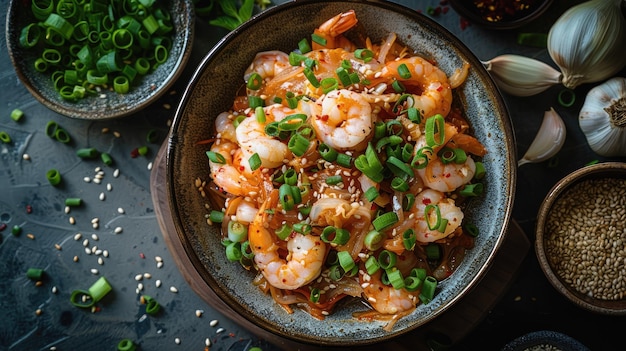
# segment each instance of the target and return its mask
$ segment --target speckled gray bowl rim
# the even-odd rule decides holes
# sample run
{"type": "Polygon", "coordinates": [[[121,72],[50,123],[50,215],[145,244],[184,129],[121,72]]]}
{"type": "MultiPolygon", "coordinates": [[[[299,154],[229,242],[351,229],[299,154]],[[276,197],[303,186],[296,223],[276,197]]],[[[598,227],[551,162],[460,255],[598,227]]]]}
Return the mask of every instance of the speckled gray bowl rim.
{"type": "Polygon", "coordinates": [[[559,198],[563,194],[572,186],[586,179],[593,179],[619,175],[619,178],[626,178],[626,163],[618,162],[606,162],[593,165],[586,166],[572,172],[557,182],[547,194],[539,209],[536,226],[535,251],[541,268],[544,273],[553,287],[575,305],[592,312],[609,315],[622,316],[626,315],[626,300],[608,301],[601,301],[595,300],[568,287],[553,270],[546,254],[544,241],[545,237],[544,229],[551,209],[554,204],[559,198]]]}
{"type": "Polygon", "coordinates": [[[8,52],[18,77],[30,93],[40,102],[51,110],[67,117],[91,120],[101,120],[127,116],[141,110],[149,105],[161,96],[171,87],[182,72],[190,56],[193,43],[195,14],[193,0],[170,0],[168,8],[172,18],[175,31],[168,59],[153,72],[141,78],[141,84],[132,86],[130,92],[126,94],[118,94],[107,89],[98,94],[73,102],[62,99],[54,88],[49,74],[37,72],[32,65],[36,57],[33,52],[19,47],[19,38],[22,28],[26,25],[35,21],[29,8],[25,9],[20,6],[21,0],[9,0],[8,11],[6,19],[6,40],[8,52]]]}
{"type": "Polygon", "coordinates": [[[391,2],[375,1],[325,1],[299,0],[270,8],[229,34],[210,51],[200,64],[184,93],[172,124],[166,157],[168,195],[177,234],[190,259],[208,286],[237,313],[270,332],[296,341],[324,346],[355,346],[384,341],[414,329],[437,317],[454,304],[477,283],[489,267],[496,252],[504,239],[511,215],[517,171],[514,136],[506,107],[494,83],[479,61],[463,43],[434,21],[408,8],[391,2]],[[468,220],[474,219],[481,233],[477,238],[475,247],[468,252],[464,262],[452,276],[440,283],[437,294],[431,303],[419,305],[413,313],[397,322],[391,332],[384,332],[382,322],[361,322],[352,318],[352,312],[366,310],[361,301],[343,305],[322,322],[299,310],[289,315],[267,295],[263,294],[251,284],[252,274],[225,260],[217,229],[207,226],[204,219],[204,202],[193,185],[196,178],[207,179],[208,163],[203,148],[196,143],[210,134],[199,135],[198,128],[208,128],[217,114],[229,108],[238,86],[226,88],[220,84],[227,79],[241,79],[247,64],[235,66],[231,60],[245,50],[247,63],[251,62],[255,52],[283,47],[296,48],[298,40],[309,35],[314,27],[336,14],[352,7],[373,40],[381,40],[391,31],[396,32],[400,40],[437,62],[448,75],[462,65],[462,59],[473,65],[468,78],[455,97],[470,115],[476,137],[485,143],[490,152],[483,159],[487,169],[484,199],[470,202],[466,210],[468,220]],[[306,16],[301,22],[277,31],[294,13],[306,16]],[[208,89],[213,97],[194,96],[195,89],[208,89]],[[268,37],[276,38],[273,46],[267,48],[268,37]],[[210,76],[214,83],[202,82],[205,74],[210,76]],[[226,59],[217,62],[220,52],[226,52],[226,59]],[[381,27],[368,26],[367,23],[383,23],[381,27]],[[203,111],[193,110],[194,105],[202,105],[203,111]],[[205,105],[211,103],[214,111],[207,111],[205,105]],[[191,129],[189,119],[195,119],[197,123],[191,129]],[[270,26],[271,30],[261,30],[262,25],[270,26]],[[254,30],[261,34],[251,39],[254,30]],[[221,98],[226,101],[212,103],[221,98]]]}

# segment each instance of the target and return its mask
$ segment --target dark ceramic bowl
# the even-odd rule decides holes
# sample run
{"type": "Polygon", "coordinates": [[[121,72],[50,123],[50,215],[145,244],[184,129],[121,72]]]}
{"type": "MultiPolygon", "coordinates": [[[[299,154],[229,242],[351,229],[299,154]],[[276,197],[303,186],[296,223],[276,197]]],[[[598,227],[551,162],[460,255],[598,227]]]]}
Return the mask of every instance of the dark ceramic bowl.
{"type": "MultiPolygon", "coordinates": [[[[612,178],[621,179],[626,179],[626,163],[618,162],[607,162],[584,167],[571,173],[559,181],[549,192],[542,203],[539,210],[536,227],[536,238],[535,247],[540,266],[547,278],[556,290],[576,305],[587,310],[597,313],[609,315],[626,315],[626,296],[620,299],[605,299],[595,298],[574,288],[562,275],[561,270],[554,264],[562,262],[551,253],[553,244],[548,241],[551,235],[551,228],[548,224],[554,206],[570,189],[584,181],[612,178]]],[[[579,210],[572,210],[572,220],[562,224],[565,229],[580,231],[582,227],[574,223],[579,217],[579,210]]],[[[587,262],[599,262],[595,257],[600,257],[603,265],[606,257],[610,255],[610,251],[603,249],[592,251],[599,255],[588,259],[587,262]]],[[[579,259],[583,254],[577,250],[568,255],[573,259],[579,259]]],[[[591,274],[602,274],[600,270],[583,276],[583,278],[592,279],[591,274]]],[[[572,236],[571,240],[573,244],[577,244],[579,240],[572,236]]],[[[592,240],[582,245],[592,245],[592,240]]],[[[611,266],[607,266],[606,270],[608,275],[611,266]]],[[[623,261],[618,265],[623,268],[623,261]]],[[[624,247],[622,242],[618,247],[624,247]]],[[[622,189],[614,189],[619,192],[622,189]]]]}
{"type": "Polygon", "coordinates": [[[125,116],[139,111],[153,102],[169,89],[182,72],[188,60],[193,43],[194,25],[194,6],[192,0],[169,0],[162,2],[171,15],[171,20],[174,31],[172,35],[172,43],[167,60],[152,72],[142,77],[136,78],[127,94],[121,94],[105,89],[95,94],[90,94],[86,97],[77,101],[69,101],[62,98],[54,87],[51,77],[51,73],[42,73],[34,69],[34,63],[38,56],[35,50],[25,49],[19,45],[20,35],[23,28],[31,23],[37,22],[30,8],[32,1],[18,0],[10,0],[8,8],[6,27],[6,39],[9,55],[15,68],[17,75],[29,92],[40,102],[50,109],[62,115],[69,117],[83,119],[106,119],[125,116]]]}
{"type": "Polygon", "coordinates": [[[178,235],[191,261],[207,285],[236,312],[266,330],[292,340],[324,346],[349,346],[369,344],[389,339],[419,327],[439,316],[463,297],[483,276],[504,239],[511,213],[516,177],[514,139],[508,113],[495,85],[479,61],[463,43],[434,21],[412,10],[390,2],[376,1],[325,1],[299,0],[274,7],[262,13],[229,34],[212,49],[202,61],[187,87],[173,121],[167,152],[167,184],[172,215],[178,235]],[[269,50],[293,51],[301,39],[310,36],[314,29],[326,20],[350,9],[354,10],[367,35],[375,42],[381,41],[391,32],[397,33],[399,40],[424,56],[438,63],[439,67],[449,75],[465,61],[471,65],[469,76],[463,85],[455,90],[455,99],[468,116],[476,137],[484,143],[489,151],[483,160],[488,171],[485,181],[484,199],[470,203],[466,211],[467,218],[478,226],[480,232],[473,249],[469,250],[462,264],[454,274],[440,283],[436,297],[429,304],[420,304],[414,312],[398,321],[390,332],[383,331],[383,322],[358,322],[351,313],[367,309],[360,301],[344,304],[322,321],[312,318],[308,313],[298,310],[290,314],[252,284],[253,273],[227,261],[220,240],[219,227],[207,226],[205,201],[194,184],[197,178],[208,180],[209,169],[205,152],[207,148],[197,143],[214,135],[213,121],[220,112],[227,111],[243,82],[244,71],[258,52],[269,50]]]}
{"type": "MultiPolygon", "coordinates": [[[[530,23],[540,17],[550,6],[554,0],[530,0],[522,1],[519,3],[531,3],[531,6],[524,10],[511,12],[508,15],[502,8],[495,11],[485,11],[478,7],[476,3],[487,3],[492,1],[456,0],[450,0],[450,4],[455,11],[462,17],[475,24],[488,29],[505,30],[518,28],[530,23]],[[500,16],[495,16],[496,12],[500,16]]],[[[497,1],[501,4],[505,4],[509,7],[513,6],[514,1],[497,1]]]]}
{"type": "Polygon", "coordinates": [[[520,336],[503,347],[501,351],[516,351],[537,350],[541,349],[548,350],[585,351],[589,351],[591,350],[575,339],[565,334],[553,331],[536,331],[520,336]]]}

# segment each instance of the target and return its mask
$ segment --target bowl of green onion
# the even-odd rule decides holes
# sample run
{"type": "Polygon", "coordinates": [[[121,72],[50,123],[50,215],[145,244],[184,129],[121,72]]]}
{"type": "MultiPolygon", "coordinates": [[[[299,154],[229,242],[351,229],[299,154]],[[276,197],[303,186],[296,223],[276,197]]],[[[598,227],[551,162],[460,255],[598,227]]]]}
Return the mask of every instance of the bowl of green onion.
{"type": "Polygon", "coordinates": [[[7,14],[6,31],[7,48],[18,77],[30,93],[40,102],[55,112],[68,117],[83,119],[106,119],[130,115],[149,105],[170,88],[183,70],[191,52],[194,30],[194,8],[191,0],[169,0],[165,1],[147,0],[114,1],[32,0],[10,0],[7,14]]]}

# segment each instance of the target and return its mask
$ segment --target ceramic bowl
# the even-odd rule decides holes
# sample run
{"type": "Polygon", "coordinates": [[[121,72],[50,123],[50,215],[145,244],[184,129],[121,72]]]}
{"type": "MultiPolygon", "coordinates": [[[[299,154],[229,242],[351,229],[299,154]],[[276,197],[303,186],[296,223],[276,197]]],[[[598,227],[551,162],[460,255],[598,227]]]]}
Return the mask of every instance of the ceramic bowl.
{"type": "Polygon", "coordinates": [[[192,0],[169,0],[162,2],[170,15],[174,33],[171,37],[171,47],[166,61],[158,66],[155,70],[142,77],[136,78],[127,94],[119,94],[109,89],[103,89],[97,93],[89,94],[84,98],[76,101],[70,101],[62,98],[54,86],[51,72],[42,73],[35,69],[34,62],[39,57],[38,50],[22,48],[19,42],[22,28],[32,23],[41,22],[36,20],[30,8],[32,2],[21,0],[10,0],[8,8],[6,27],[6,39],[9,55],[19,78],[28,91],[40,102],[50,109],[62,115],[69,117],[83,119],[106,119],[125,116],[138,112],[156,100],[171,87],[183,70],[188,60],[193,43],[194,25],[194,6],[192,0]]]}
{"type": "MultiPolygon", "coordinates": [[[[594,190],[598,193],[589,193],[580,186],[584,182],[598,182],[608,179],[619,179],[623,182],[626,178],[626,163],[616,162],[607,162],[584,167],[573,172],[561,179],[548,193],[539,210],[536,227],[536,254],[541,268],[549,281],[557,291],[579,307],[593,312],[610,315],[626,315],[626,295],[616,299],[611,290],[600,292],[592,287],[607,284],[607,288],[615,286],[616,282],[611,276],[621,270],[622,280],[625,273],[623,261],[614,262],[623,252],[626,245],[626,235],[623,229],[611,237],[601,226],[612,226],[620,229],[621,224],[612,224],[617,222],[624,223],[624,202],[620,204],[616,201],[605,201],[608,211],[601,212],[609,216],[619,216],[611,224],[610,219],[593,217],[591,207],[595,202],[607,197],[606,193],[615,194],[623,193],[625,188],[613,187],[607,191],[599,191],[600,186],[595,183],[594,190]],[[565,202],[570,196],[575,198],[573,202],[565,202]],[[568,208],[567,213],[556,208],[568,208]],[[587,268],[572,268],[580,265],[587,268]],[[613,296],[602,296],[609,293],[613,296]],[[593,282],[596,275],[598,280],[593,282]],[[568,244],[561,244],[566,240],[568,244]],[[571,249],[566,250],[565,245],[571,249]]],[[[623,281],[621,291],[624,292],[623,281]]]]}
{"type": "Polygon", "coordinates": [[[229,34],[210,51],[200,64],[184,93],[172,124],[166,157],[168,195],[175,228],[189,257],[206,284],[237,313],[268,331],[289,339],[320,346],[351,346],[373,343],[389,339],[419,327],[432,320],[452,306],[476,284],[487,269],[504,239],[511,213],[516,177],[514,139],[508,113],[495,85],[479,61],[463,43],[434,21],[410,9],[390,2],[374,1],[326,1],[298,0],[273,7],[257,16],[229,34]],[[197,143],[214,136],[213,121],[220,112],[228,110],[243,82],[244,71],[258,52],[269,50],[293,51],[300,40],[310,36],[314,29],[329,18],[351,9],[355,11],[361,25],[357,30],[364,30],[374,43],[383,40],[391,32],[397,33],[398,40],[435,62],[449,75],[465,61],[471,65],[467,79],[461,87],[455,90],[455,99],[468,116],[476,137],[484,142],[489,152],[484,158],[488,173],[485,180],[484,200],[469,203],[466,212],[468,220],[475,222],[480,232],[473,249],[469,250],[463,262],[454,274],[440,283],[436,297],[429,304],[420,304],[413,313],[399,320],[390,332],[383,330],[383,322],[361,322],[354,319],[351,313],[367,308],[359,301],[344,304],[323,320],[314,319],[307,313],[296,309],[291,315],[251,284],[254,274],[243,269],[240,265],[227,262],[220,240],[219,227],[207,225],[205,216],[207,209],[195,183],[197,178],[208,180],[207,146],[197,143]]]}
{"type": "Polygon", "coordinates": [[[521,1],[518,3],[531,4],[527,9],[506,13],[507,9],[501,8],[505,6],[510,7],[515,6],[518,2],[508,1],[494,1],[464,0],[450,0],[450,4],[455,11],[462,17],[475,24],[488,29],[501,30],[505,30],[518,28],[530,23],[540,17],[550,6],[554,0],[527,0],[521,1]],[[499,7],[498,6],[494,12],[483,10],[486,6],[482,6],[486,3],[497,3],[499,7]]]}

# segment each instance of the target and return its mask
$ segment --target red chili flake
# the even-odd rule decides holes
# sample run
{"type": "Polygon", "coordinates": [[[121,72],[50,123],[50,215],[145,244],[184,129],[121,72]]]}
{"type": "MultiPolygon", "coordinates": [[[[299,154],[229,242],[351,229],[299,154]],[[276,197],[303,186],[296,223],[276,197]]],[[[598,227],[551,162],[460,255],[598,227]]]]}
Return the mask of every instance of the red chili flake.
{"type": "Polygon", "coordinates": [[[7,228],[7,224],[5,223],[0,223],[0,231],[2,231],[6,229],[7,228]]]}
{"type": "Polygon", "coordinates": [[[131,151],[130,155],[132,158],[136,158],[140,155],[139,154],[138,148],[136,148],[131,151]]]}
{"type": "Polygon", "coordinates": [[[229,332],[229,336],[231,337],[235,337],[235,334],[231,332],[230,334],[229,332]]]}
{"type": "Polygon", "coordinates": [[[448,13],[449,9],[449,7],[445,6],[446,7],[442,7],[442,13],[444,14],[448,13]]]}
{"type": "Polygon", "coordinates": [[[140,252],[142,253],[139,253],[140,258],[145,259],[145,257],[144,253],[140,252]]]}
{"type": "Polygon", "coordinates": [[[432,200],[428,198],[424,198],[422,201],[423,204],[426,205],[430,204],[432,201],[432,200]]]}
{"type": "Polygon", "coordinates": [[[460,20],[460,26],[461,30],[465,30],[469,25],[470,27],[470,22],[466,19],[461,17],[460,20]]]}
{"type": "Polygon", "coordinates": [[[448,3],[448,0],[441,0],[439,4],[443,6],[448,5],[449,1],[448,3]]]}
{"type": "Polygon", "coordinates": [[[32,213],[32,209],[33,210],[31,205],[27,205],[26,207],[26,211],[28,214],[32,213]]]}

